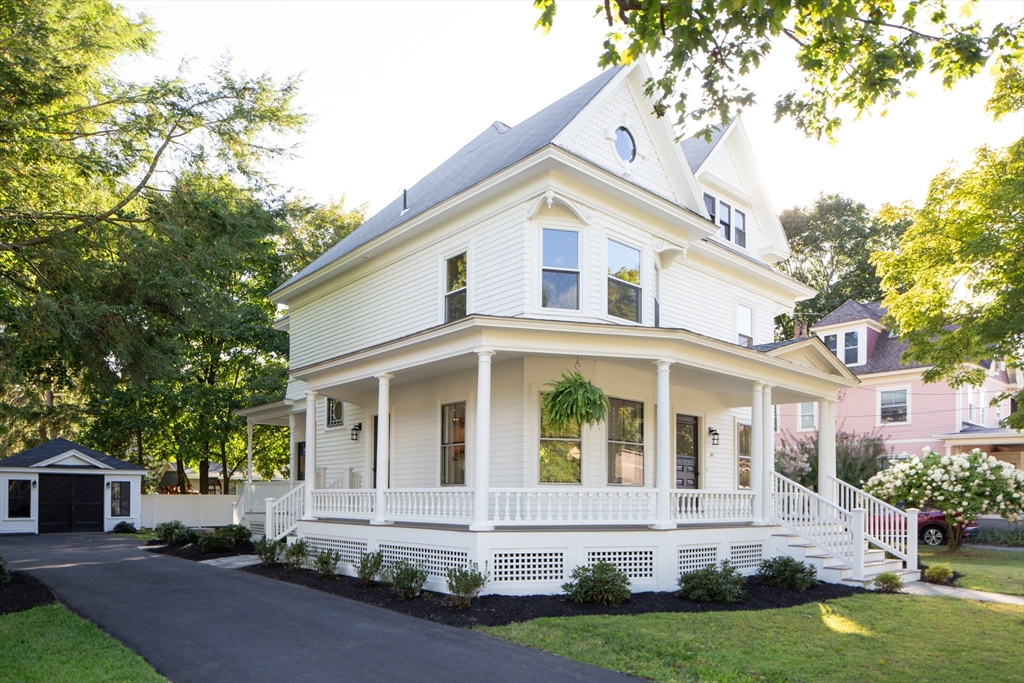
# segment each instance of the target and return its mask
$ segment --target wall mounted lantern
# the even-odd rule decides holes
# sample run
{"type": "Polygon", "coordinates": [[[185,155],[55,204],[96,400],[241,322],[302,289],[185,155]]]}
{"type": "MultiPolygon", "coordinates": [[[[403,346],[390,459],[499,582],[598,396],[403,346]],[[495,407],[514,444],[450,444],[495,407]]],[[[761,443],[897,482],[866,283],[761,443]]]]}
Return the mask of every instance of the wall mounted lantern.
{"type": "Polygon", "coordinates": [[[34,479],[32,481],[32,488],[37,488],[38,486],[38,480],[34,479]]]}
{"type": "Polygon", "coordinates": [[[719,432],[715,428],[709,427],[709,434],[711,438],[711,444],[716,446],[719,445],[719,432]]]}
{"type": "Polygon", "coordinates": [[[106,483],[106,488],[109,489],[111,488],[111,483],[112,482],[108,481],[106,483]]]}
{"type": "Polygon", "coordinates": [[[359,441],[359,434],[362,430],[362,423],[357,423],[352,427],[351,432],[351,441],[359,441]]]}

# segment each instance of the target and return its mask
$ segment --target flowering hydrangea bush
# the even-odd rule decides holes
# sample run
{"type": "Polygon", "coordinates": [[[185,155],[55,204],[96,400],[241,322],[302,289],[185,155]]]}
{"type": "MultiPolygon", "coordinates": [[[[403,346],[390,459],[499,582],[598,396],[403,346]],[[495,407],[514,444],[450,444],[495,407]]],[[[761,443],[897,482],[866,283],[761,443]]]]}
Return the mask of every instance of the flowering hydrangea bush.
{"type": "Polygon", "coordinates": [[[909,507],[938,509],[944,513],[949,530],[948,547],[951,552],[959,551],[966,525],[982,514],[997,514],[1011,521],[1024,517],[1024,472],[976,449],[968,454],[944,456],[926,448],[923,457],[912,456],[900,461],[870,478],[863,487],[865,491],[892,504],[903,502],[909,507]]]}

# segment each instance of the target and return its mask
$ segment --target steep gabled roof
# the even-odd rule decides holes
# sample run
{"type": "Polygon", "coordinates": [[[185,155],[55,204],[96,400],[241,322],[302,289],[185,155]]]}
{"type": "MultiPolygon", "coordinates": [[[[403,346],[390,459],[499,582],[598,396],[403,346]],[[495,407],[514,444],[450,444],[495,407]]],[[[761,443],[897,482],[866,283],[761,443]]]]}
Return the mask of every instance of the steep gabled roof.
{"type": "Polygon", "coordinates": [[[76,451],[116,470],[135,470],[141,472],[146,472],[144,468],[80,445],[63,438],[57,438],[38,446],[20,452],[7,458],[0,460],[0,467],[29,467],[71,451],[76,451]]]}
{"type": "Polygon", "coordinates": [[[716,126],[712,130],[710,141],[706,140],[702,137],[695,136],[682,140],[680,145],[690,169],[694,174],[700,168],[725,134],[728,128],[716,126]]]}
{"type": "Polygon", "coordinates": [[[548,145],[611,80],[622,67],[616,67],[607,71],[521,123],[511,128],[499,122],[494,123],[451,157],[406,191],[407,210],[403,211],[403,196],[397,198],[276,290],[281,290],[328,265],[355,249],[464,190],[512,165],[548,145]]]}
{"type": "Polygon", "coordinates": [[[813,327],[815,328],[863,320],[871,320],[875,322],[880,322],[886,313],[886,309],[878,302],[871,302],[864,304],[849,299],[817,322],[813,327]]]}

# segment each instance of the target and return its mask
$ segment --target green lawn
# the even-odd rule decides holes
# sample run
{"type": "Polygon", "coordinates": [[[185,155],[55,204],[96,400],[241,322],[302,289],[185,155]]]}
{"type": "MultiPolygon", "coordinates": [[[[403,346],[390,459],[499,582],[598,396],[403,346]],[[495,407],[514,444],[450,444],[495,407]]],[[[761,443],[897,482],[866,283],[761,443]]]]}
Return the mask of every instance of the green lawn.
{"type": "Polygon", "coordinates": [[[953,570],[965,575],[958,580],[957,586],[966,588],[1015,595],[1024,595],[1024,550],[986,551],[963,546],[961,553],[949,555],[946,546],[935,547],[922,545],[919,548],[919,560],[926,565],[949,562],[953,570]]]}
{"type": "Polygon", "coordinates": [[[156,534],[153,530],[146,528],[140,528],[136,534],[116,533],[111,533],[112,536],[137,540],[142,544],[146,543],[147,541],[154,540],[158,538],[156,534]]]}
{"type": "Polygon", "coordinates": [[[744,612],[660,613],[642,615],[547,618],[483,630],[495,636],[599,666],[658,681],[799,681],[923,683],[1021,681],[1020,643],[1024,641],[1024,607],[944,598],[871,594],[782,609],[744,612]]]}
{"type": "Polygon", "coordinates": [[[63,606],[49,605],[22,612],[0,616],[0,682],[29,682],[33,681],[81,683],[91,681],[167,682],[137,654],[103,632],[97,627],[73,614],[63,606]]]}

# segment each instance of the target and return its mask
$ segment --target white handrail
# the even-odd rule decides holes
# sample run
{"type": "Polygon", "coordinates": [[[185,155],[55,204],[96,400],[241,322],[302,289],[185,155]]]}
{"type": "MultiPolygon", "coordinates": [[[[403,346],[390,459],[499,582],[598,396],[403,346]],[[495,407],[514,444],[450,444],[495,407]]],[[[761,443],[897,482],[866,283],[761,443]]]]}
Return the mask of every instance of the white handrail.
{"type": "Polygon", "coordinates": [[[336,518],[369,519],[373,517],[375,510],[375,489],[321,489],[312,491],[313,505],[313,517],[336,518]]]}
{"type": "Polygon", "coordinates": [[[272,541],[282,538],[295,529],[304,513],[305,502],[304,489],[307,482],[302,482],[278,499],[270,498],[266,499],[265,537],[272,541]]]}
{"type": "Polygon", "coordinates": [[[385,491],[386,510],[385,519],[399,521],[424,521],[469,523],[472,519],[474,490],[465,488],[435,488],[431,489],[389,489],[385,491]]]}
{"type": "Polygon", "coordinates": [[[839,479],[828,476],[837,492],[837,504],[848,512],[861,507],[865,512],[865,535],[869,542],[905,561],[908,569],[917,569],[917,509],[903,511],[839,479]]]}
{"type": "Polygon", "coordinates": [[[722,492],[698,490],[672,491],[670,497],[670,516],[672,520],[683,521],[753,521],[754,492],[748,491],[738,491],[722,492]]]}
{"type": "Polygon", "coordinates": [[[863,570],[863,565],[858,569],[855,557],[862,554],[854,550],[863,546],[864,538],[855,538],[854,513],[846,510],[808,489],[777,473],[772,472],[773,491],[770,513],[773,521],[796,533],[820,549],[849,563],[853,568],[855,579],[863,570]]]}
{"type": "Polygon", "coordinates": [[[525,525],[610,524],[631,524],[644,525],[653,523],[656,518],[656,491],[652,489],[590,489],[559,487],[527,489],[490,489],[490,518],[493,524],[505,526],[525,525]]]}

